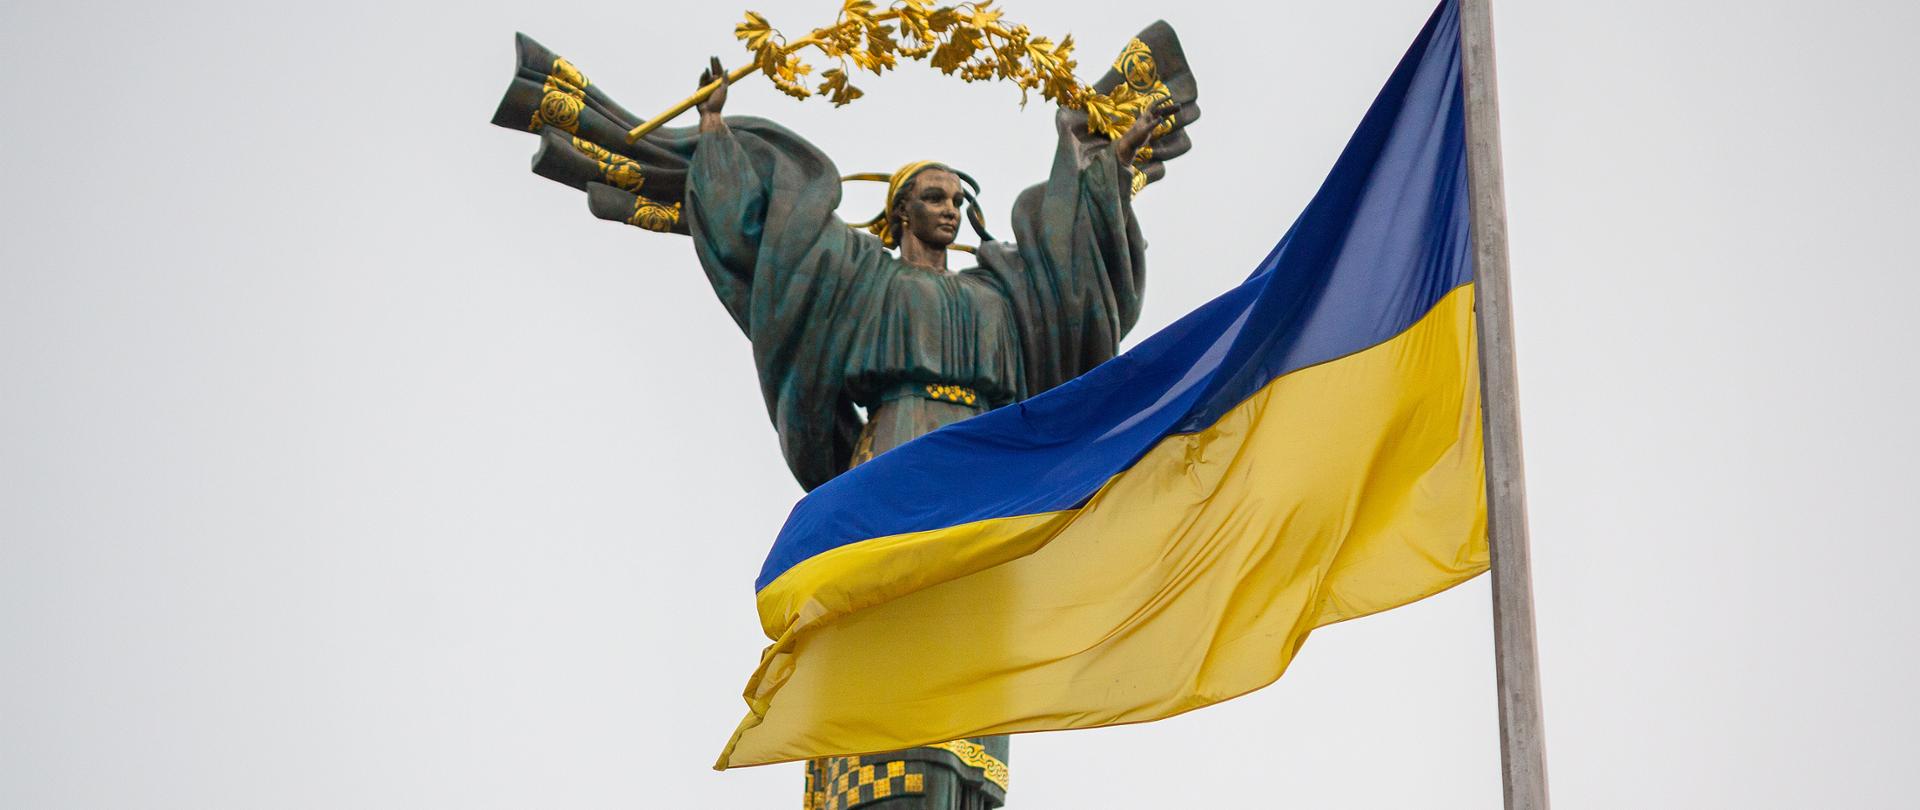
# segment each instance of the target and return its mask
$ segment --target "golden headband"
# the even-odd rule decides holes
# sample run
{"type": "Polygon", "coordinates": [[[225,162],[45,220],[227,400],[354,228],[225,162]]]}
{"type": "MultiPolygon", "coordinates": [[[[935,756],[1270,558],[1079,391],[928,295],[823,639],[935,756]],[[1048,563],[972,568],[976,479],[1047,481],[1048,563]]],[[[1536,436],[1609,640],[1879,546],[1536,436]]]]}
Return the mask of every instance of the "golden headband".
{"type": "MultiPolygon", "coordinates": [[[[968,204],[967,217],[982,242],[992,239],[987,233],[975,194],[979,187],[972,178],[937,161],[923,160],[907,164],[891,174],[875,173],[859,173],[843,176],[841,181],[883,181],[889,183],[882,209],[872,220],[851,225],[856,228],[864,229],[881,239],[883,246],[891,248],[897,247],[899,234],[894,233],[892,214],[898,194],[917,174],[929,168],[937,167],[954,174],[964,184],[962,192],[968,204]]],[[[971,253],[976,249],[970,246],[954,244],[949,248],[971,253]]]]}

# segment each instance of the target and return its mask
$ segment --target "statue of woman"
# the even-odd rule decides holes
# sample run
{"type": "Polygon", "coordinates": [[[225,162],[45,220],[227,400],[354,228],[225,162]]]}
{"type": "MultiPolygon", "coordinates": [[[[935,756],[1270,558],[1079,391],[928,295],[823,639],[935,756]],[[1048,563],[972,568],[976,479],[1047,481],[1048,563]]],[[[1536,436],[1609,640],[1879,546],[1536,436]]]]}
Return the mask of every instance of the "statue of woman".
{"type": "MultiPolygon", "coordinates": [[[[808,489],[917,436],[1056,386],[1112,357],[1140,312],[1144,244],[1130,198],[1190,144],[1182,127],[1197,117],[1194,84],[1170,27],[1158,22],[1135,39],[1096,89],[1108,93],[1121,82],[1154,99],[1117,140],[1090,133],[1084,113],[1061,109],[1056,119],[1060,139],[1049,179],[1019,194],[1012,209],[1013,241],[988,239],[969,177],[942,163],[916,162],[891,174],[883,212],[857,228],[837,216],[842,177],[830,159],[806,141],[768,120],[721,116],[728,97],[724,85],[699,106],[698,130],[662,129],[629,147],[622,136],[634,118],[588,84],[571,65],[522,36],[521,72],[494,121],[543,133],[534,171],[586,189],[594,214],[656,230],[687,233],[717,295],[749,338],[769,412],[793,475],[808,489]],[[974,268],[954,270],[948,260],[964,217],[981,237],[974,268]]],[[[807,763],[807,810],[985,810],[1005,803],[1008,739],[998,735],[881,754],[827,758],[807,763]]],[[[715,58],[700,84],[724,73],[715,58]]]]}

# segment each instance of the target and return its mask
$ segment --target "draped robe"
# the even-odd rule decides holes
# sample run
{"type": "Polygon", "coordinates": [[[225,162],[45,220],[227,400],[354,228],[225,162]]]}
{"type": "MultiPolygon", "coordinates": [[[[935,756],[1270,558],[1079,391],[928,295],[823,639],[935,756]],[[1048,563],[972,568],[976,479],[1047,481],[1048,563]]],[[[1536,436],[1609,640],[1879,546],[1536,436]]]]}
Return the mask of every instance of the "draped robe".
{"type": "MultiPolygon", "coordinates": [[[[1171,27],[1158,21],[1133,40],[1094,89],[1169,100],[1179,106],[1173,118],[1128,165],[1116,158],[1110,140],[1090,133],[1085,113],[1062,109],[1055,118],[1059,139],[1047,180],[1018,194],[1011,210],[1014,240],[980,244],[975,267],[951,273],[910,266],[839,218],[840,172],[819,149],[783,127],[763,119],[728,116],[724,132],[664,127],[631,144],[624,134],[639,122],[565,60],[522,34],[516,40],[519,68],[492,120],[541,135],[532,170],[585,191],[593,215],[659,232],[687,234],[717,296],[750,341],[762,392],[786,461],[799,483],[809,491],[860,461],[957,420],[1043,392],[1111,358],[1140,313],[1144,244],[1130,198],[1191,146],[1183,127],[1198,118],[1195,84],[1171,27]]],[[[901,807],[983,810],[1005,803],[1007,744],[1004,735],[861,757],[835,757],[808,763],[807,810],[901,807]]]]}
{"type": "Polygon", "coordinates": [[[871,421],[862,452],[877,453],[951,421],[1018,400],[1071,378],[1110,357],[1139,315],[1144,243],[1131,209],[1128,178],[1105,138],[1086,137],[1070,112],[1060,113],[1061,136],[1049,179],[1019,194],[1013,209],[1015,241],[982,244],[975,269],[943,273],[909,265],[882,247],[877,237],[851,228],[834,213],[840,200],[839,172],[824,154],[778,125],[754,119],[729,119],[729,130],[702,134],[688,169],[684,212],[698,257],[718,296],[751,341],[762,389],[786,459],[797,479],[809,489],[842,472],[852,460],[863,429],[854,405],[865,406],[871,421]]]}

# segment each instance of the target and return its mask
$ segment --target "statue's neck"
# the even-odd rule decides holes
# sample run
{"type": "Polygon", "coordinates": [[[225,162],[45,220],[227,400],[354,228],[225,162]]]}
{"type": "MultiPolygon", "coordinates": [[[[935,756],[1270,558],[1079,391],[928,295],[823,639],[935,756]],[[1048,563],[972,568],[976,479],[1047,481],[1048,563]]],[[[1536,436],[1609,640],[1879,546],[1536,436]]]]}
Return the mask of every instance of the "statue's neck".
{"type": "Polygon", "coordinates": [[[921,240],[908,233],[901,241],[900,257],[905,263],[934,272],[947,273],[947,250],[945,246],[936,246],[921,240]]]}

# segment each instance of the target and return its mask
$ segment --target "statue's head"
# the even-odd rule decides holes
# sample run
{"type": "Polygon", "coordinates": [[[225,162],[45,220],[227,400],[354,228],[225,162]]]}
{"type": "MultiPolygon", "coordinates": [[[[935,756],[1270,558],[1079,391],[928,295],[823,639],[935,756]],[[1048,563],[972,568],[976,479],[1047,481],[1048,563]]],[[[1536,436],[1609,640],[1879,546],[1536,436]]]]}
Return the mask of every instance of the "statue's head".
{"type": "Polygon", "coordinates": [[[954,242],[963,216],[984,242],[992,239],[985,230],[984,221],[973,195],[979,186],[968,176],[946,165],[932,161],[920,161],[903,167],[891,175],[853,175],[846,179],[887,179],[889,184],[884,211],[872,221],[858,225],[878,235],[886,247],[898,247],[908,233],[922,243],[937,247],[948,247],[954,242]]]}
{"type": "Polygon", "coordinates": [[[953,243],[957,236],[967,199],[959,176],[951,169],[941,164],[930,163],[922,166],[903,181],[888,201],[888,215],[896,242],[903,241],[908,234],[931,246],[943,248],[953,243]]]}

